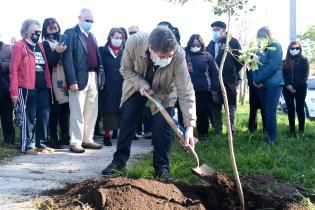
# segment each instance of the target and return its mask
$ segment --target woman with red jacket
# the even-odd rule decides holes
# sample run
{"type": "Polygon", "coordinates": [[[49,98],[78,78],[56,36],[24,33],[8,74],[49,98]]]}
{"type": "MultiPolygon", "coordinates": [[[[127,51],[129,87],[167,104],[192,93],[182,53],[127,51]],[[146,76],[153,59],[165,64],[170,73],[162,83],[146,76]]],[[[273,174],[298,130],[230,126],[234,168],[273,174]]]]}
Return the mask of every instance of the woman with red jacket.
{"type": "Polygon", "coordinates": [[[21,33],[22,39],[13,46],[12,51],[10,69],[10,93],[13,104],[16,105],[21,104],[24,122],[21,128],[21,151],[27,154],[38,154],[38,152],[53,152],[53,149],[46,146],[47,132],[47,127],[49,119],[51,98],[50,100],[49,92],[51,87],[51,80],[47,61],[42,44],[38,42],[41,34],[41,24],[36,20],[28,19],[23,22],[20,33],[21,33]]]}

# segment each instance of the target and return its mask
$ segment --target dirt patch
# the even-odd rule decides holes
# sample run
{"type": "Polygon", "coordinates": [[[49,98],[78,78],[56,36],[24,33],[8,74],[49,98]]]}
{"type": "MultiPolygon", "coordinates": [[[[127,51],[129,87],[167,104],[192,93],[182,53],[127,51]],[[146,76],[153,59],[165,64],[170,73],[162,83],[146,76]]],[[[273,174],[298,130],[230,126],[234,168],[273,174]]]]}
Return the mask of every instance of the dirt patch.
{"type": "MultiPolygon", "coordinates": [[[[100,209],[122,210],[124,209],[137,210],[141,209],[164,210],[177,209],[175,210],[188,209],[200,210],[207,209],[239,209],[239,203],[235,183],[224,173],[218,172],[206,177],[211,185],[188,185],[172,183],[165,183],[154,180],[138,179],[131,179],[122,177],[106,179],[106,178],[90,180],[81,183],[70,185],[65,189],[50,191],[49,193],[58,209],[72,209],[76,207],[82,207],[83,204],[88,204],[91,208],[100,209]]],[[[246,203],[246,209],[264,209],[268,208],[277,209],[290,209],[289,204],[302,198],[298,195],[294,186],[280,181],[269,175],[248,175],[242,177],[243,187],[246,203]]]]}

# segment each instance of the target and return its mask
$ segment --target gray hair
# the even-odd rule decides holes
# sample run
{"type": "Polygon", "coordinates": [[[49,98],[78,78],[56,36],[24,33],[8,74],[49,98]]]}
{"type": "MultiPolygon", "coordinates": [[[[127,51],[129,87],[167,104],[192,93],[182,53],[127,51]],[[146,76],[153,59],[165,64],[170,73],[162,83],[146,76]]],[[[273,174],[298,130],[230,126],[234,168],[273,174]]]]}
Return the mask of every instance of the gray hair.
{"type": "Polygon", "coordinates": [[[22,38],[26,38],[28,34],[31,30],[34,25],[36,25],[40,27],[41,27],[41,25],[39,21],[32,19],[26,19],[22,24],[21,28],[20,33],[22,37],[22,38]]]}
{"type": "Polygon", "coordinates": [[[270,38],[270,39],[272,38],[272,34],[271,31],[268,26],[263,26],[265,27],[261,27],[257,32],[257,38],[270,38]]]}
{"type": "Polygon", "coordinates": [[[79,16],[86,16],[84,15],[89,14],[93,12],[89,9],[87,8],[82,8],[80,11],[79,16]]]}

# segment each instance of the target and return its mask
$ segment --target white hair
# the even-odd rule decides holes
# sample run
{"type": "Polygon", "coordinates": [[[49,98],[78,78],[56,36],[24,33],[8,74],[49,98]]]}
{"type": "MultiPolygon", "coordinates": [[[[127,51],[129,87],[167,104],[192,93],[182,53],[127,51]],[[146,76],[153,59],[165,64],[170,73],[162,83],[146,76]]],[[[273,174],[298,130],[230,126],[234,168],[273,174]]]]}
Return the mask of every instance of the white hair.
{"type": "Polygon", "coordinates": [[[22,37],[22,38],[26,38],[28,34],[31,30],[33,26],[33,25],[37,25],[37,26],[41,27],[41,25],[39,21],[32,19],[26,19],[22,24],[21,28],[20,33],[22,37]]]}
{"type": "Polygon", "coordinates": [[[79,16],[84,16],[88,14],[91,14],[92,12],[90,9],[86,8],[82,8],[80,11],[79,16]]]}

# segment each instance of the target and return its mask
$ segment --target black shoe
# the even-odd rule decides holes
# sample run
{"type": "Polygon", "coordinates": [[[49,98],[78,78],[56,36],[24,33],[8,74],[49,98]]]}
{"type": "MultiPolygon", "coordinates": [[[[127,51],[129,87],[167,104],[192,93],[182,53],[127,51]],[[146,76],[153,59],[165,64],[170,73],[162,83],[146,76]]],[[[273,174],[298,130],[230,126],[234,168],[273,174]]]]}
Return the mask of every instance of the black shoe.
{"type": "Polygon", "coordinates": [[[105,137],[104,135],[103,140],[103,142],[105,146],[112,146],[112,143],[110,137],[105,137]]]}
{"type": "Polygon", "coordinates": [[[139,140],[139,139],[135,134],[133,137],[133,140],[139,140]]]}
{"type": "Polygon", "coordinates": [[[124,167],[121,167],[114,163],[110,163],[106,168],[102,170],[102,174],[106,176],[111,176],[120,175],[123,170],[124,167]]]}
{"type": "Polygon", "coordinates": [[[162,181],[168,182],[173,181],[173,179],[170,174],[169,170],[165,169],[163,170],[162,170],[158,172],[156,172],[156,178],[162,181]]]}
{"type": "Polygon", "coordinates": [[[111,138],[112,139],[117,139],[118,135],[118,131],[117,130],[113,130],[113,132],[111,138]]]}

